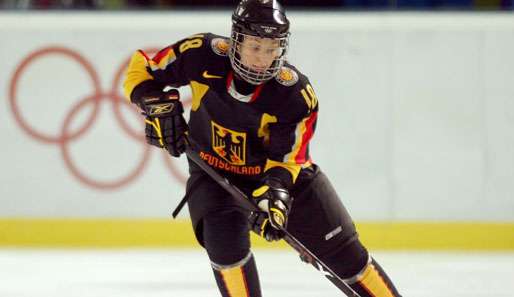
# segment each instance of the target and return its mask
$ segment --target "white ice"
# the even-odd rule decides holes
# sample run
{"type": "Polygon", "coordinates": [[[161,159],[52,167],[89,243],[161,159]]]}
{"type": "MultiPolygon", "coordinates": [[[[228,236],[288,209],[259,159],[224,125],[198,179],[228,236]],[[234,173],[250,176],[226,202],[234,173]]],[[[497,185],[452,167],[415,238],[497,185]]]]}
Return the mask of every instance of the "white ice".
{"type": "MultiPolygon", "coordinates": [[[[0,249],[0,297],[202,297],[219,296],[207,257],[202,250],[52,250],[30,249],[0,249]]],[[[514,253],[459,253],[439,252],[435,253],[413,252],[373,252],[374,257],[378,260],[394,281],[404,297],[514,297],[514,253]]],[[[301,263],[295,253],[287,251],[254,250],[259,270],[264,297],[319,297],[344,296],[318,272],[308,265],[301,263]]]]}

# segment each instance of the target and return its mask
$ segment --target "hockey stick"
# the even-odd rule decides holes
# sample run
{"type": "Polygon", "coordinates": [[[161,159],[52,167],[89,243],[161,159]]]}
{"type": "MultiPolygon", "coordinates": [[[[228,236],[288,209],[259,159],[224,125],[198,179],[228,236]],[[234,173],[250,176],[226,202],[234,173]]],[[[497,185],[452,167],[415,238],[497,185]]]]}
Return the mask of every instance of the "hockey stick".
{"type": "MultiPolygon", "coordinates": [[[[301,242],[288,232],[284,227],[280,229],[285,235],[284,240],[299,253],[301,258],[312,265],[337,287],[349,297],[362,297],[357,293],[325,264],[306,247],[301,242]]],[[[188,158],[191,160],[207,173],[210,177],[235,198],[236,202],[242,207],[251,211],[260,211],[260,209],[238,188],[227,179],[223,177],[202,160],[200,156],[188,146],[185,151],[188,158]]]]}

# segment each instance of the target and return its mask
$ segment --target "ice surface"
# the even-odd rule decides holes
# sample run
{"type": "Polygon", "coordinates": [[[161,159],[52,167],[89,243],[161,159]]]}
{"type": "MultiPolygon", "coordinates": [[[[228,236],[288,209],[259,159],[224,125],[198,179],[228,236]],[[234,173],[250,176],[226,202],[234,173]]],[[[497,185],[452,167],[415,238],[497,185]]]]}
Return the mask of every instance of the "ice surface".
{"type": "MultiPolygon", "coordinates": [[[[202,297],[219,296],[207,257],[202,250],[64,250],[0,249],[0,297],[190,297],[202,297]]],[[[434,253],[412,252],[373,252],[374,256],[386,270],[399,288],[404,297],[514,297],[514,253],[450,253],[442,252],[434,253]]],[[[318,272],[300,261],[293,251],[254,250],[260,274],[264,297],[303,297],[314,296],[319,297],[344,296],[318,272]]]]}

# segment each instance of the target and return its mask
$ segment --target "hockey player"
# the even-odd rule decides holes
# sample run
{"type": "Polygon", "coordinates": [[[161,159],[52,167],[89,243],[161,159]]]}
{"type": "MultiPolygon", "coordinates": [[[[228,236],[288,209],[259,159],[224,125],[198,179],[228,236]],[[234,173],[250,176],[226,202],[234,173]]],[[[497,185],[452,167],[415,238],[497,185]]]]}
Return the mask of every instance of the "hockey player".
{"type": "Polygon", "coordinates": [[[169,151],[171,155],[178,157],[184,152],[187,134],[193,148],[203,160],[254,199],[263,211],[250,214],[230,199],[229,194],[192,162],[189,162],[189,177],[186,188],[189,209],[196,238],[205,249],[210,260],[216,281],[222,296],[241,297],[257,297],[262,295],[254,257],[250,250],[249,230],[253,230],[269,241],[282,239],[283,234],[274,227],[283,226],[313,252],[341,278],[363,297],[400,296],[389,278],[360,242],[353,222],[326,176],[311,160],[309,153],[309,142],[314,133],[318,114],[318,100],[307,77],[286,61],[289,39],[289,22],[281,5],[275,0],[243,0],[232,14],[232,30],[230,38],[207,33],[187,37],[161,50],[151,59],[141,49],[133,54],[124,83],[124,91],[129,100],[140,107],[146,115],[146,140],[151,144],[169,151]],[[184,119],[178,92],[174,89],[163,91],[166,86],[176,87],[188,84],[192,90],[192,105],[188,124],[184,119]]]}

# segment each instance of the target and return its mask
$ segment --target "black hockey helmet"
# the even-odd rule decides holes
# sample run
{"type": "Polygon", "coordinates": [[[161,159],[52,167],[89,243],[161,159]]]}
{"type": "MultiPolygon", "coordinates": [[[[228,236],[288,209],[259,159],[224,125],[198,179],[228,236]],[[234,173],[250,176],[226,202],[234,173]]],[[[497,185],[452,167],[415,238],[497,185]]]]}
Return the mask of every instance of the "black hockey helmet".
{"type": "Polygon", "coordinates": [[[270,38],[276,38],[287,37],[289,33],[289,22],[285,14],[285,10],[279,2],[275,0],[242,0],[232,15],[232,19],[233,29],[236,29],[240,33],[256,36],[270,38]]]}
{"type": "Polygon", "coordinates": [[[233,12],[232,17],[231,49],[229,53],[229,57],[234,70],[241,78],[250,83],[256,85],[260,84],[275,77],[284,63],[289,42],[289,22],[285,14],[285,10],[277,0],[242,0],[233,12]],[[271,38],[279,41],[279,49],[280,53],[269,68],[264,72],[258,72],[248,68],[242,64],[238,49],[246,36],[253,36],[263,38],[271,38]]]}

